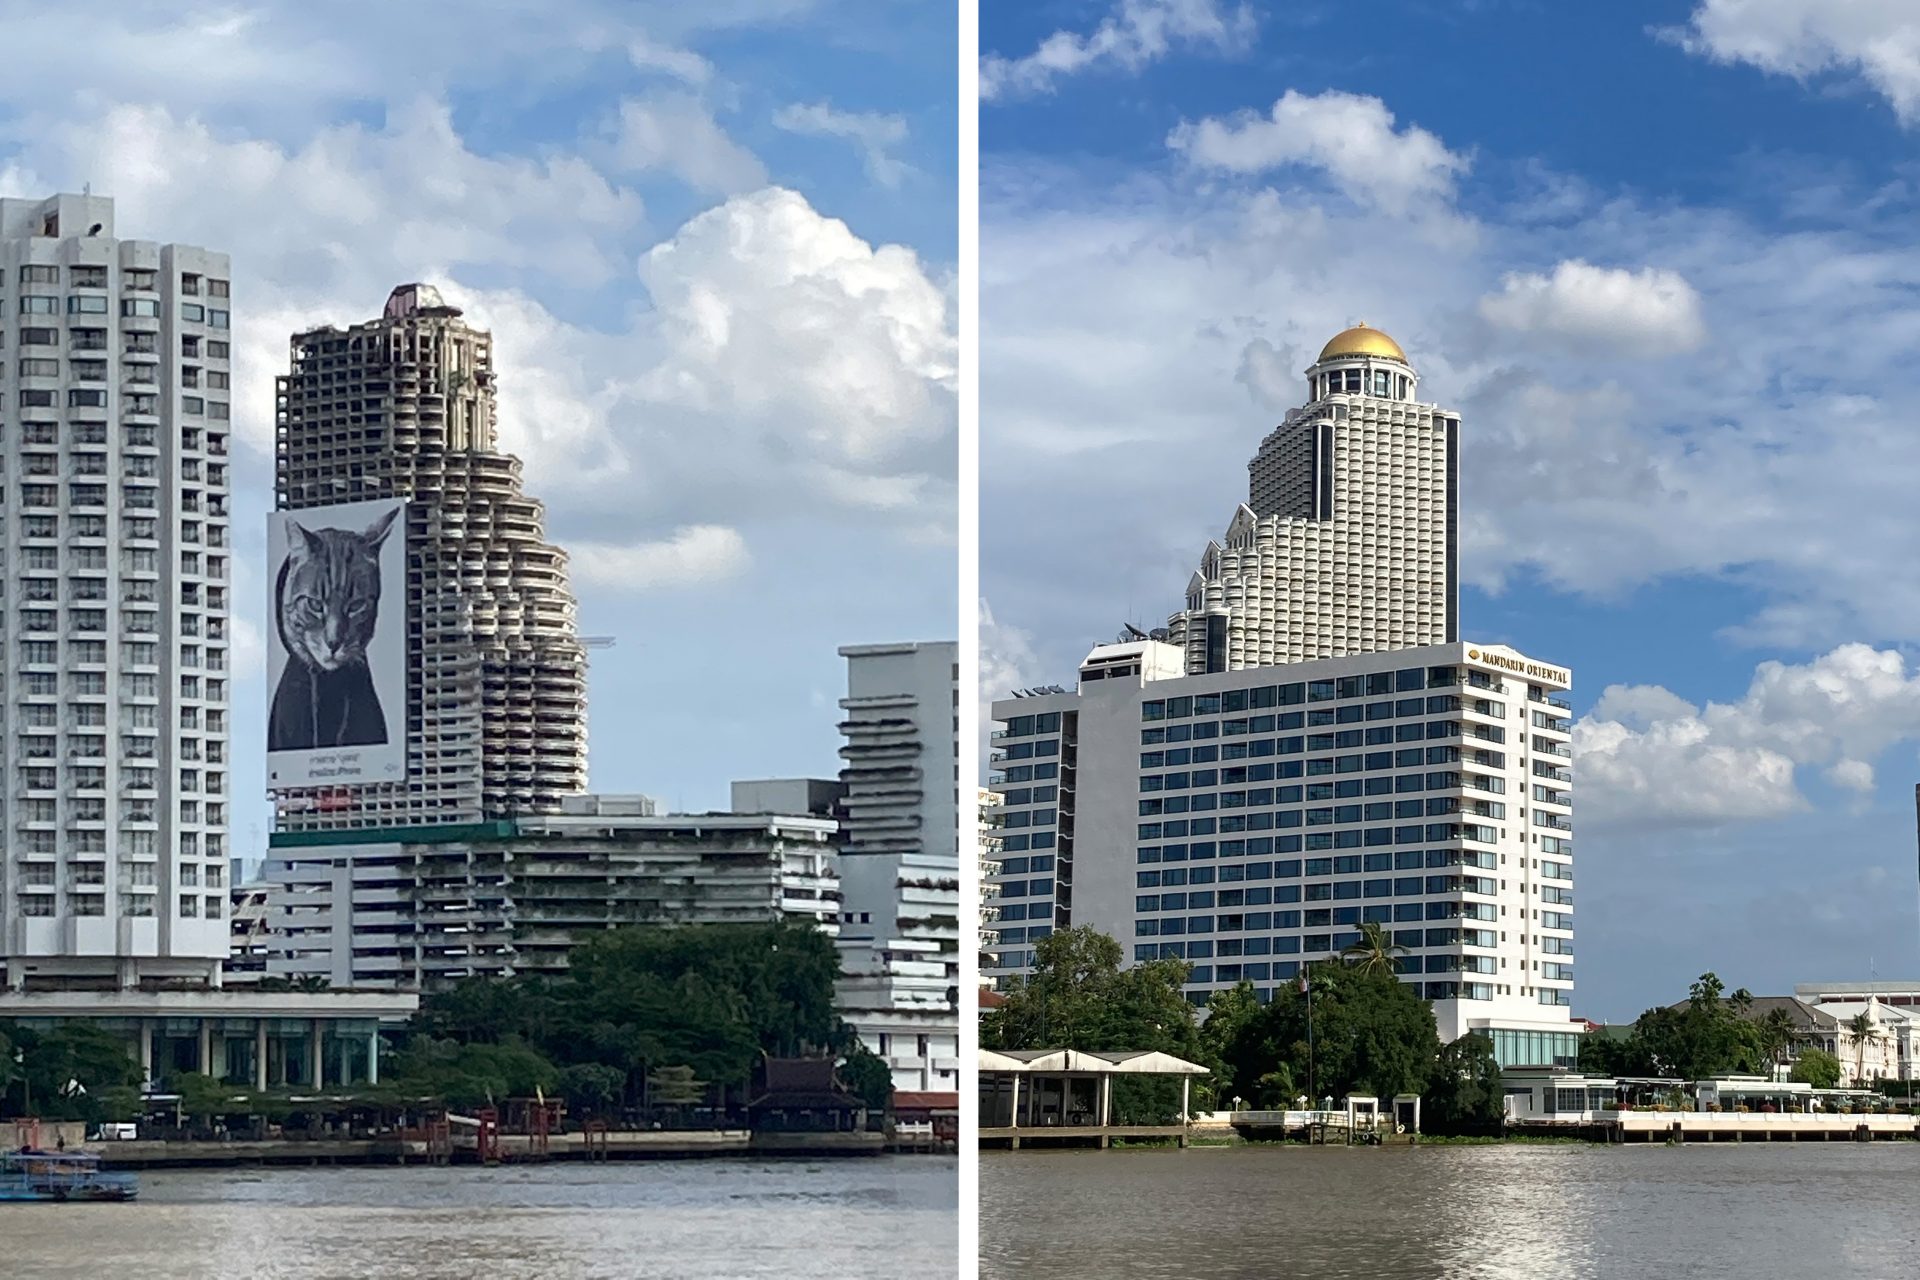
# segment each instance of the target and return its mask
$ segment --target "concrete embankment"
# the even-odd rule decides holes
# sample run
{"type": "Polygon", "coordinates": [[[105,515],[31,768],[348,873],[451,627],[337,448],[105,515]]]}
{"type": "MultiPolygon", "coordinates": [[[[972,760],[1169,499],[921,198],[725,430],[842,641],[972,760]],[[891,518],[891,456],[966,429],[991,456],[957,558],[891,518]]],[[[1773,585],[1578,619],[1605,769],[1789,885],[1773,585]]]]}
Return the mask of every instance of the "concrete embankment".
{"type": "MultiPolygon", "coordinates": [[[[719,1131],[653,1131],[553,1134],[541,1139],[503,1133],[498,1140],[500,1157],[503,1161],[676,1159],[728,1157],[817,1157],[879,1155],[889,1148],[887,1137],[877,1133],[752,1133],[742,1130],[719,1131]]],[[[455,1143],[451,1151],[430,1152],[428,1142],[390,1137],[366,1139],[297,1138],[184,1141],[143,1140],[91,1143],[82,1148],[100,1155],[106,1168],[125,1169],[250,1165],[413,1164],[430,1162],[470,1163],[479,1160],[473,1142],[455,1143]]]]}

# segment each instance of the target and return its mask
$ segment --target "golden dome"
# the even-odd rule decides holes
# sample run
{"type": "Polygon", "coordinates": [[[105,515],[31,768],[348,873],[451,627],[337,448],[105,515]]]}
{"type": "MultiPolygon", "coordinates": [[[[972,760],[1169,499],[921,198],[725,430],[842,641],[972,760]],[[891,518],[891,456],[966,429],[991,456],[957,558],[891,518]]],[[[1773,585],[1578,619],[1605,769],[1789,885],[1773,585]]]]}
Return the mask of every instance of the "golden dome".
{"type": "Polygon", "coordinates": [[[1370,355],[1394,359],[1402,363],[1409,363],[1401,347],[1389,336],[1383,332],[1369,327],[1363,322],[1338,334],[1325,345],[1318,358],[1322,361],[1338,356],[1370,355]]]}

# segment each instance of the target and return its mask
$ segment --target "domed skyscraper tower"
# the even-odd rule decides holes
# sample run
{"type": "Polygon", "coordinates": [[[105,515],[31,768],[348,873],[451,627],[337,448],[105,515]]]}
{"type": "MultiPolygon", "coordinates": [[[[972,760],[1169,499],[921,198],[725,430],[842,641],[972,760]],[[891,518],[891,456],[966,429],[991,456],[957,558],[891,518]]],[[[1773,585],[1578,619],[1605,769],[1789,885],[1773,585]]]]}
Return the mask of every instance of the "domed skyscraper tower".
{"type": "Polygon", "coordinates": [[[1188,673],[1197,674],[1446,643],[1458,640],[1458,416],[1415,398],[1419,377],[1399,345],[1385,333],[1361,323],[1332,337],[1306,372],[1310,399],[1264,438],[1250,464],[1249,499],[1237,509],[1222,540],[1210,542],[1188,587],[1185,608],[1169,619],[1171,642],[1185,649],[1188,673]]]}

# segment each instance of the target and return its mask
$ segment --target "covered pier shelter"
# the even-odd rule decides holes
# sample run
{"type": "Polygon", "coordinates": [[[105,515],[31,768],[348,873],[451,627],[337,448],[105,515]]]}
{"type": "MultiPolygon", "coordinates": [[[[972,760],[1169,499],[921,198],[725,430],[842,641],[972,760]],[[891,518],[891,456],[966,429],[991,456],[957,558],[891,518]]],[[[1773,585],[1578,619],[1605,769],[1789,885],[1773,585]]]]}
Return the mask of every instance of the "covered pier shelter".
{"type": "Polygon", "coordinates": [[[1208,1068],[1158,1051],[1102,1052],[1059,1050],[979,1051],[980,1145],[1004,1145],[1016,1150],[1028,1143],[1081,1144],[1106,1148],[1114,1138],[1172,1138],[1184,1147],[1188,1141],[1192,1077],[1209,1075],[1208,1068]],[[1170,1076],[1180,1079],[1179,1110],[1160,1124],[1122,1125],[1113,1123],[1113,1089],[1116,1078],[1121,1077],[1170,1076]]]}

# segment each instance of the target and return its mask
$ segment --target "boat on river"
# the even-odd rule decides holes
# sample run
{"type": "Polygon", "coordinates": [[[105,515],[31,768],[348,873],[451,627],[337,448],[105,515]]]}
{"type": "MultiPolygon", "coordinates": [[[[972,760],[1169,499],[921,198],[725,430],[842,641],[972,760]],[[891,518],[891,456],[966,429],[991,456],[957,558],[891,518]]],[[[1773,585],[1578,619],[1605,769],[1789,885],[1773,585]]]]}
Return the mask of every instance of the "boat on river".
{"type": "Polygon", "coordinates": [[[137,1195],[137,1181],[132,1174],[104,1172],[98,1155],[78,1152],[53,1152],[24,1147],[16,1151],[0,1152],[0,1202],[17,1201],[95,1202],[130,1201],[137,1195]]]}

